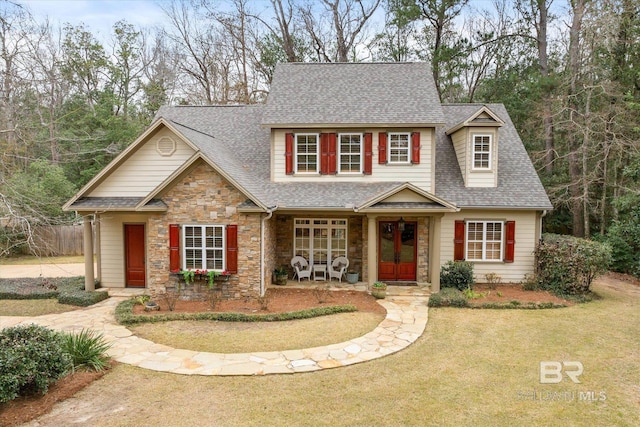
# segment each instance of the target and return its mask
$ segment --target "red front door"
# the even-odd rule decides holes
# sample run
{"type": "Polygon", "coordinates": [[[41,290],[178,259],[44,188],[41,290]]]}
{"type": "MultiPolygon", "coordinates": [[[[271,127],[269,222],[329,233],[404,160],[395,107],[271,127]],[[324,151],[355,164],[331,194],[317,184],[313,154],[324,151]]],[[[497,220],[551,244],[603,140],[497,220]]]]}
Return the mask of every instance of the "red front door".
{"type": "Polygon", "coordinates": [[[145,279],[146,275],[145,266],[145,228],[144,224],[125,224],[125,266],[126,276],[125,278],[127,287],[145,287],[146,282],[145,279]]]}
{"type": "Polygon", "coordinates": [[[404,230],[400,230],[398,222],[385,221],[379,223],[379,242],[378,251],[379,255],[378,276],[378,280],[387,281],[416,281],[417,227],[417,223],[413,222],[404,222],[404,230]]]}

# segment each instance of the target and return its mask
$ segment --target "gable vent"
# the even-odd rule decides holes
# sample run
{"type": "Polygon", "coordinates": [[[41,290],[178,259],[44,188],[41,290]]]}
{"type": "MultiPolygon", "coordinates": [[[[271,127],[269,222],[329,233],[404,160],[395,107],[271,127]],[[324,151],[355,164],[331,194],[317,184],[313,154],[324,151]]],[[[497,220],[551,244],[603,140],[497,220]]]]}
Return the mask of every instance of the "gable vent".
{"type": "Polygon", "coordinates": [[[176,145],[175,141],[171,138],[166,136],[158,139],[156,147],[158,153],[163,156],[171,156],[176,150],[176,145]]]}

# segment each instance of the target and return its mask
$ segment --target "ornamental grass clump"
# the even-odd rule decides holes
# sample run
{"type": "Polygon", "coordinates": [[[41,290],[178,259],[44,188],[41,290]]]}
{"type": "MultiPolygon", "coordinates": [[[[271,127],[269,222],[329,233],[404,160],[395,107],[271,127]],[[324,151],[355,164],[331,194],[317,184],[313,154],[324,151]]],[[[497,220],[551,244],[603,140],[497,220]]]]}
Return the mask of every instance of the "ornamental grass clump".
{"type": "Polygon", "coordinates": [[[64,340],[64,350],[70,355],[73,368],[75,369],[83,367],[95,371],[101,371],[107,368],[109,364],[109,358],[106,354],[111,345],[105,342],[102,335],[92,330],[84,329],[77,333],[70,333],[65,335],[64,340]]]}

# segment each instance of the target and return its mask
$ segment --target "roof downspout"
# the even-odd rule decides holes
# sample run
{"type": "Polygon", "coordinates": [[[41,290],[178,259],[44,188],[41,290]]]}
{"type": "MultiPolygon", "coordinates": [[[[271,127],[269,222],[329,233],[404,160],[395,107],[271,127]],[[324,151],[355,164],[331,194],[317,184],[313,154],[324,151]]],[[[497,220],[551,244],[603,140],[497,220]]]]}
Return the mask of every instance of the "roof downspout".
{"type": "Polygon", "coordinates": [[[271,218],[275,209],[278,207],[276,206],[270,209],[267,209],[267,215],[261,219],[261,231],[260,242],[260,296],[264,296],[266,291],[265,286],[265,270],[264,272],[265,264],[265,222],[271,218]]]}
{"type": "Polygon", "coordinates": [[[542,240],[543,226],[543,218],[547,215],[548,211],[545,209],[546,210],[542,210],[542,213],[540,217],[539,230],[539,240],[542,240]]]}

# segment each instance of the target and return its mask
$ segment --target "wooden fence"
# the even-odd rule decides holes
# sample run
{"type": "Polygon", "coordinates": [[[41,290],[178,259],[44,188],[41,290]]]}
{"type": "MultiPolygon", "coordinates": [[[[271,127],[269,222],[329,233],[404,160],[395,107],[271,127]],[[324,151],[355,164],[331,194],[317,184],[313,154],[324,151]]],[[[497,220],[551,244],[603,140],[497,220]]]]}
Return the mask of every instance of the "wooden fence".
{"type": "MultiPolygon", "coordinates": [[[[44,226],[35,228],[33,233],[35,246],[38,248],[38,256],[71,256],[83,254],[83,225],[73,225],[71,226],[44,226]]],[[[25,247],[24,251],[29,253],[29,248],[25,247]]]]}

